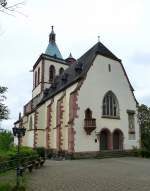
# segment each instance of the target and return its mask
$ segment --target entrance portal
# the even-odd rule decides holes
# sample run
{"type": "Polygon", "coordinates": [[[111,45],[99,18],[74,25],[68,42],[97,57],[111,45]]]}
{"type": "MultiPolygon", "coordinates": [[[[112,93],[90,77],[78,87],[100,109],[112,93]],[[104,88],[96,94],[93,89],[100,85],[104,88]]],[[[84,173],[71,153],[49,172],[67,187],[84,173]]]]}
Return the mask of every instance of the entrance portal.
{"type": "Polygon", "coordinates": [[[110,144],[110,134],[109,130],[105,129],[101,131],[100,134],[100,150],[107,150],[111,149],[109,148],[110,146],[109,142],[110,144]]]}
{"type": "Polygon", "coordinates": [[[114,131],[113,134],[113,150],[122,150],[123,148],[123,132],[122,134],[121,130],[118,129],[114,131]]]}

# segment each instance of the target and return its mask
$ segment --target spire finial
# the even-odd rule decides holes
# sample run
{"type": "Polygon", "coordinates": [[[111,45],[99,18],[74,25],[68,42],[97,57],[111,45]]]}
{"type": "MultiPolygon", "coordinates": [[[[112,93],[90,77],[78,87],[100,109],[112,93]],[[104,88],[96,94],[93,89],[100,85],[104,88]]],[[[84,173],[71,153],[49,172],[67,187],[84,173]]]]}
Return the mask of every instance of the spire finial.
{"type": "Polygon", "coordinates": [[[51,28],[51,32],[49,36],[49,42],[54,43],[55,41],[55,35],[54,30],[54,26],[52,24],[51,28]]]}
{"type": "Polygon", "coordinates": [[[71,53],[70,51],[69,58],[73,58],[71,53]]]}
{"type": "Polygon", "coordinates": [[[19,112],[19,120],[21,120],[21,112],[19,112]]]}
{"type": "Polygon", "coordinates": [[[98,42],[100,42],[100,36],[98,36],[98,42]]]}

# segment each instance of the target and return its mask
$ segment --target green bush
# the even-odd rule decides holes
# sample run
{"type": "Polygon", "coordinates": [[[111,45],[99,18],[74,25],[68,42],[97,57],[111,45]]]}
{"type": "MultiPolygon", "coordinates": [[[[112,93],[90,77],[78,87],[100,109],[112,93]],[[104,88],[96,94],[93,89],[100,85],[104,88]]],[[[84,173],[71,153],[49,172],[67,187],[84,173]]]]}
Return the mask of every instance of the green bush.
{"type": "Polygon", "coordinates": [[[34,150],[38,153],[39,156],[45,158],[45,148],[43,147],[38,147],[34,150]]]}
{"type": "Polygon", "coordinates": [[[141,156],[146,158],[150,158],[150,151],[146,150],[148,149],[143,148],[142,150],[141,148],[141,156]]]}
{"type": "Polygon", "coordinates": [[[11,191],[26,191],[25,186],[21,186],[17,187],[16,186],[12,188],[11,191]]]}
{"type": "Polygon", "coordinates": [[[137,147],[133,147],[132,152],[133,156],[140,157],[150,158],[150,151],[145,148],[138,149],[137,147]]]}
{"type": "Polygon", "coordinates": [[[0,191],[26,191],[26,190],[25,186],[22,186],[22,185],[18,187],[16,186],[12,186],[11,184],[7,183],[2,183],[4,184],[0,184],[0,191]]]}
{"type": "MultiPolygon", "coordinates": [[[[35,155],[37,156],[38,155],[36,151],[31,148],[22,146],[21,148],[20,146],[20,153],[19,151],[20,156],[25,157],[29,157],[35,155]]],[[[7,156],[10,156],[8,157],[12,159],[16,158],[17,154],[16,156],[17,152],[17,147],[12,147],[12,148],[4,154],[7,156]]]]}
{"type": "Polygon", "coordinates": [[[132,155],[137,157],[141,156],[141,149],[136,148],[138,147],[133,147],[132,150],[132,155]]]}
{"type": "Polygon", "coordinates": [[[7,153],[0,150],[0,162],[3,162],[9,160],[11,158],[6,154],[7,153]]]}
{"type": "Polygon", "coordinates": [[[12,191],[12,186],[11,185],[7,183],[8,184],[2,183],[4,184],[0,184],[0,191],[12,191]]]}
{"type": "MultiPolygon", "coordinates": [[[[17,151],[17,147],[13,147],[6,152],[1,151],[0,154],[0,169],[1,169],[0,171],[3,172],[7,171],[9,169],[15,168],[16,164],[16,160],[18,160],[17,151]]],[[[20,151],[19,158],[20,164],[23,165],[27,163],[32,161],[33,160],[37,159],[39,156],[37,153],[37,151],[32,149],[33,148],[25,147],[20,147],[20,151]]]]}
{"type": "Polygon", "coordinates": [[[13,138],[14,140],[13,135],[11,132],[5,130],[5,131],[0,132],[0,150],[6,151],[10,149],[13,145],[13,138]]]}

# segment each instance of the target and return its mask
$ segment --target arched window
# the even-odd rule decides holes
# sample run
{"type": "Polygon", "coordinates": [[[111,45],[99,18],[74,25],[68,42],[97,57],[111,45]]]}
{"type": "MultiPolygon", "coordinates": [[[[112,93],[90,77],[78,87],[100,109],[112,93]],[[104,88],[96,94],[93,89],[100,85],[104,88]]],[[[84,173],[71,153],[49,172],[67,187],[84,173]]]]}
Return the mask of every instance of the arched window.
{"type": "Polygon", "coordinates": [[[38,85],[40,82],[40,68],[38,68],[38,85]]]}
{"type": "Polygon", "coordinates": [[[92,112],[89,108],[85,110],[85,119],[92,119],[92,112]]]}
{"type": "Polygon", "coordinates": [[[37,70],[35,73],[35,81],[34,82],[36,88],[37,85],[37,70]]]}
{"type": "Polygon", "coordinates": [[[119,117],[119,105],[116,97],[113,92],[109,91],[104,97],[103,102],[103,116],[106,116],[119,117]]]}
{"type": "Polygon", "coordinates": [[[61,75],[64,71],[65,70],[61,67],[59,70],[59,75],[61,75]]]}
{"type": "Polygon", "coordinates": [[[32,115],[29,120],[29,130],[32,130],[33,126],[32,115]]]}
{"type": "Polygon", "coordinates": [[[55,68],[52,64],[49,69],[49,81],[50,83],[54,81],[55,75],[55,68]]]}

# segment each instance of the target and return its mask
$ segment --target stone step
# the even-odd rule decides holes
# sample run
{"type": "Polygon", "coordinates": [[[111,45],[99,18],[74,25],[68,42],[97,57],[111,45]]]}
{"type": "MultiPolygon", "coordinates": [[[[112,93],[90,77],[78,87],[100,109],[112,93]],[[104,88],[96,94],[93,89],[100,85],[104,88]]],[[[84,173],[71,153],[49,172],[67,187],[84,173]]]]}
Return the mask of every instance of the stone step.
{"type": "Polygon", "coordinates": [[[122,157],[131,156],[131,152],[127,151],[100,151],[96,157],[94,157],[98,159],[103,158],[117,158],[122,157]]]}

